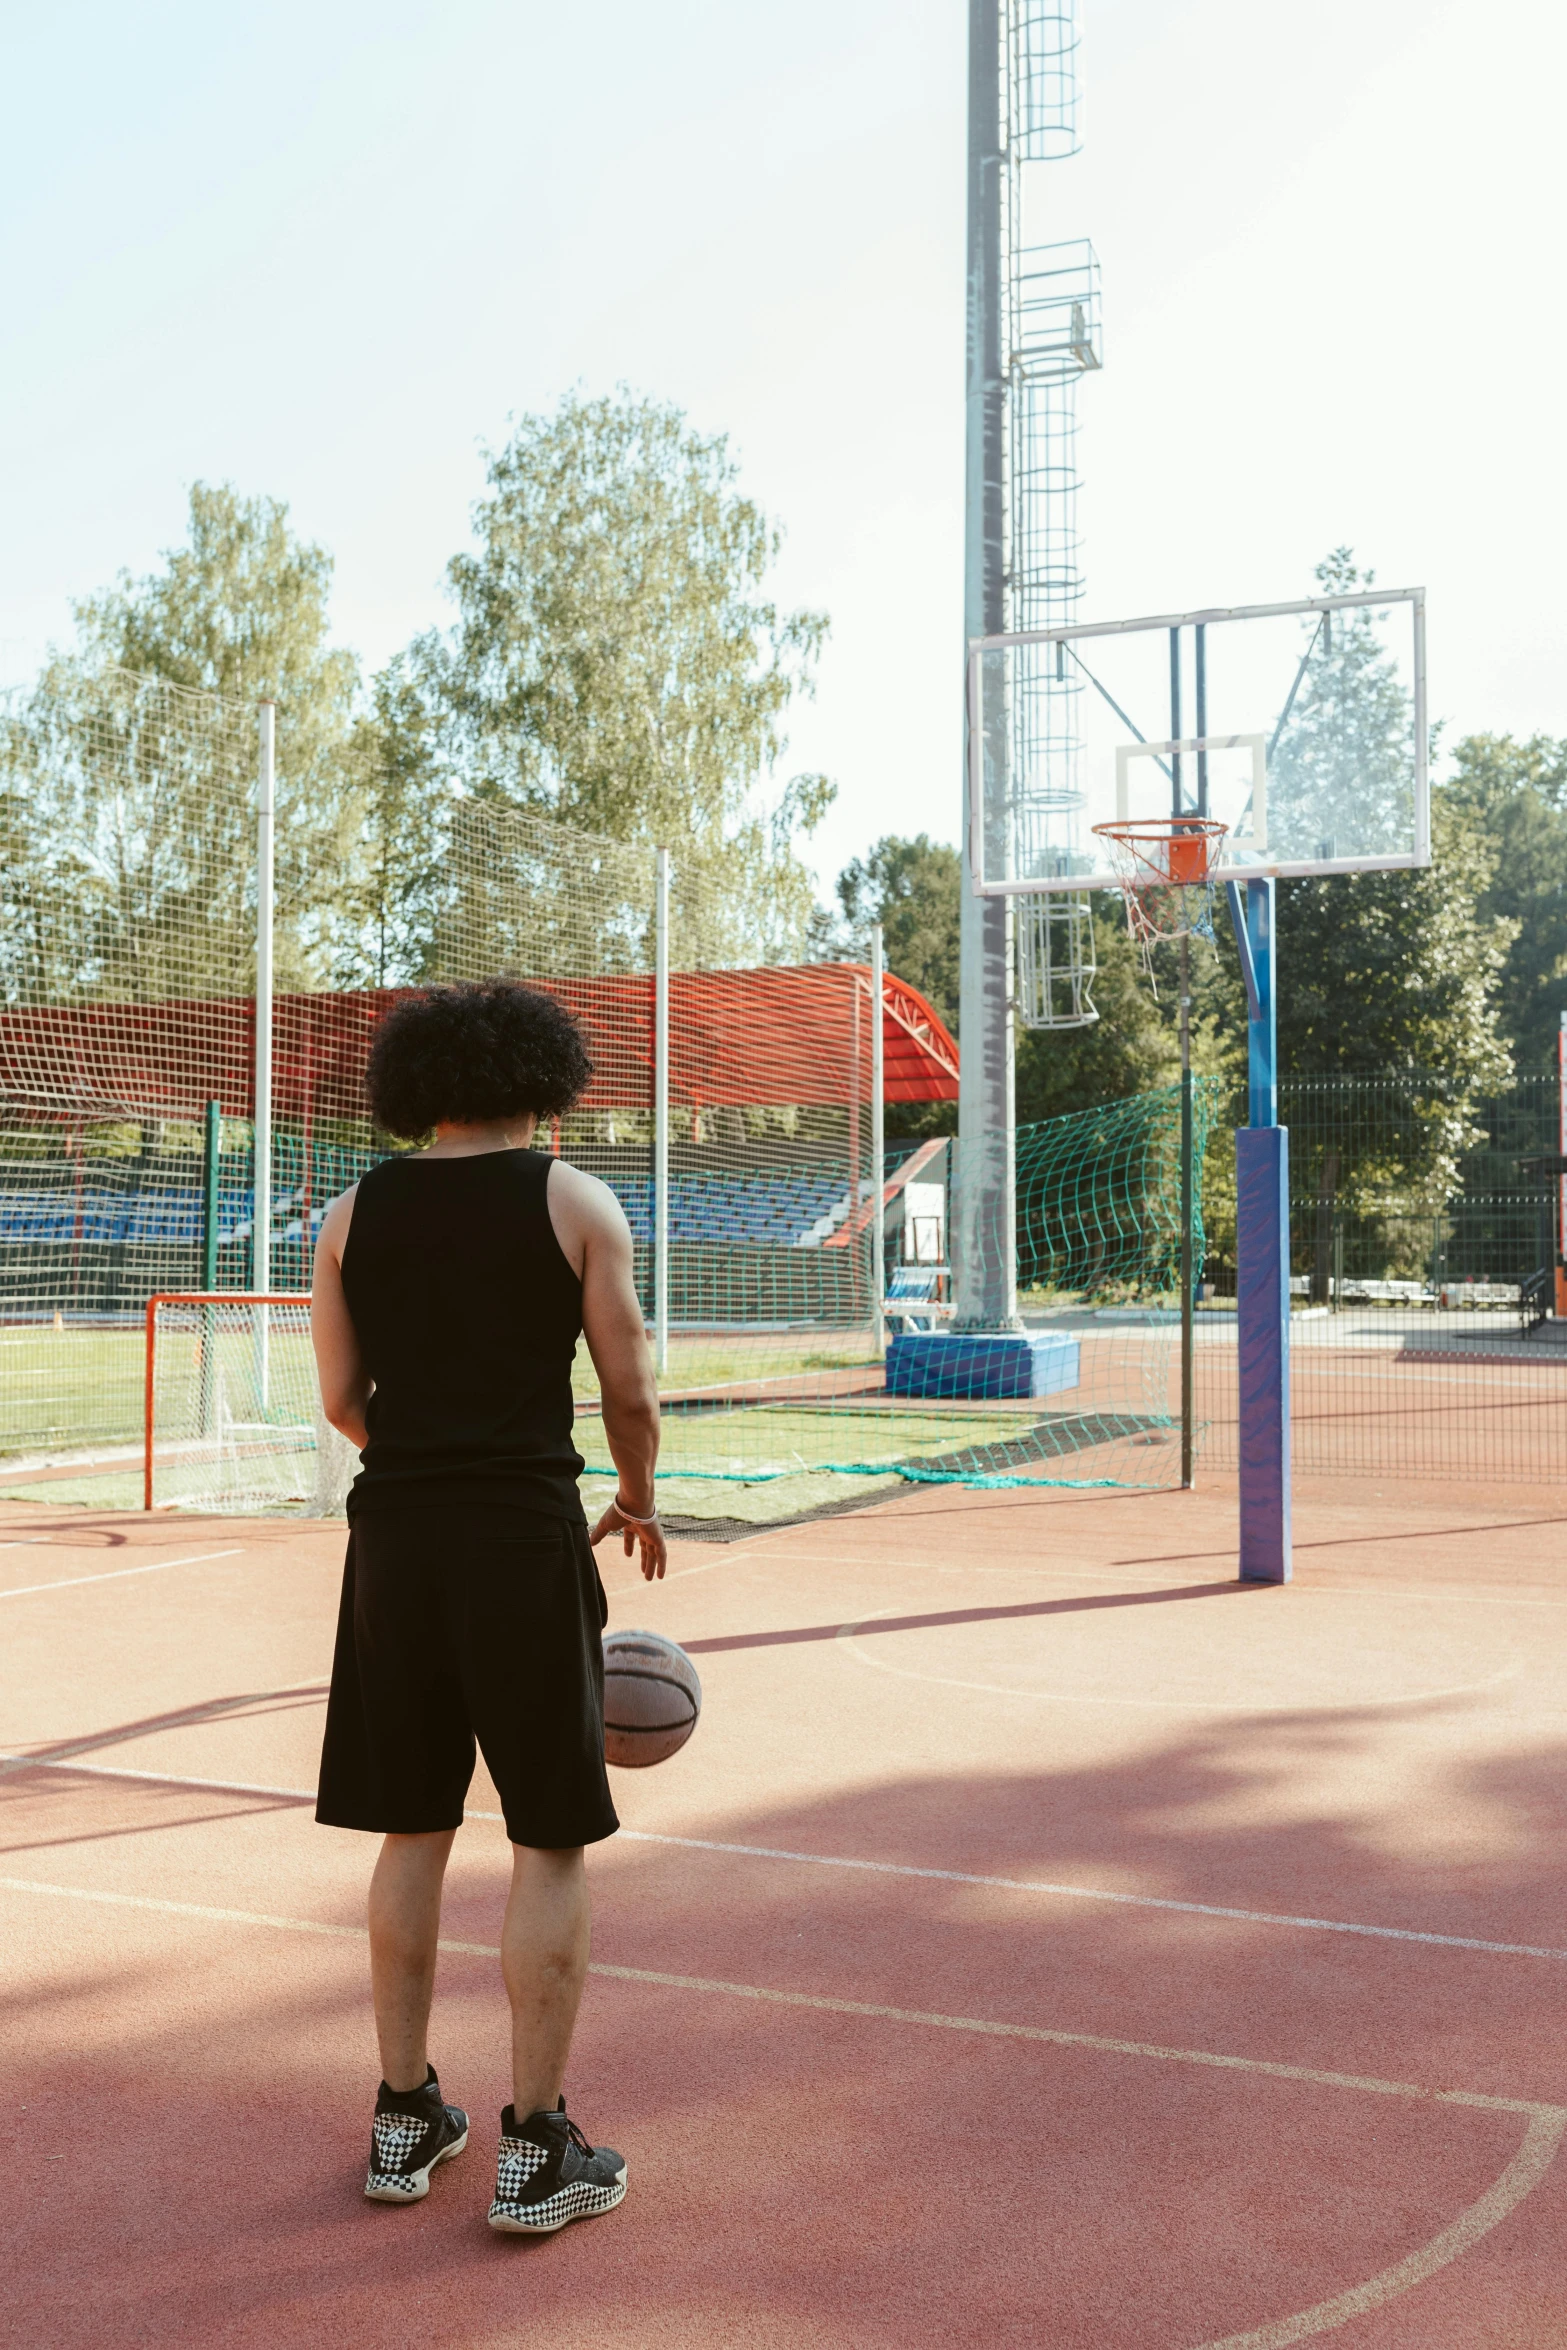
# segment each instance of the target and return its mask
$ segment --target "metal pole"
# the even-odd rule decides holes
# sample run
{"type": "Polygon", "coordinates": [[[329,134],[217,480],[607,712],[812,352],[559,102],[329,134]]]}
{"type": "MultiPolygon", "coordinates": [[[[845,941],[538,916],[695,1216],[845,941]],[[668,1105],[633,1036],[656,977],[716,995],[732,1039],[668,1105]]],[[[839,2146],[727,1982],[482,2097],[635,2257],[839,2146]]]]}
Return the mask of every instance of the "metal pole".
{"type": "Polygon", "coordinates": [[[1186,1490],[1194,1485],[1195,1420],[1194,1395],[1194,1145],[1192,1085],[1189,1030],[1189,936],[1183,932],[1180,939],[1180,1046],[1181,1062],[1180,1183],[1181,1373],[1181,1485],[1186,1490]]]}
{"type": "MultiPolygon", "coordinates": [[[[1194,666],[1195,730],[1199,743],[1205,742],[1207,730],[1206,623],[1197,623],[1194,629],[1194,666]]],[[[1205,747],[1197,752],[1197,814],[1206,820],[1209,813],[1208,755],[1205,747]]]]}
{"type": "MultiPolygon", "coordinates": [[[[1553,1290],[1553,1307],[1557,1317],[1567,1316],[1567,1173],[1558,1181],[1555,1226],[1555,1256],[1553,1290]]],[[[1559,1014],[1558,1053],[1558,1110],[1557,1127],[1559,1152],[1567,1161],[1567,1009],[1559,1014]]]]}
{"type": "Polygon", "coordinates": [[[872,1177],[871,1270],[875,1352],[879,1355],[885,1352],[886,1334],[885,1306],[886,1290],[884,1200],[886,1176],[885,1128],[884,947],[883,930],[879,923],[872,928],[871,1140],[872,1177]]]}
{"type": "MultiPolygon", "coordinates": [[[[265,1294],[271,1287],[271,1248],[274,814],[275,774],[275,703],[265,698],[259,705],[258,828],[252,1255],[252,1289],[265,1294]]],[[[256,1381],[260,1406],[265,1412],[269,1397],[269,1309],[256,1307],[256,1381]]]]}
{"type": "Polygon", "coordinates": [[[670,1083],[669,938],[669,852],[659,848],[656,863],[655,977],[654,984],[654,1204],[653,1267],[655,1364],[659,1374],[667,1373],[669,1344],[669,1105],[670,1083]]]}
{"type": "MultiPolygon", "coordinates": [[[[1170,733],[1172,742],[1179,742],[1182,734],[1180,632],[1178,626],[1169,630],[1169,667],[1170,733]]],[[[1171,752],[1172,816],[1179,817],[1185,813],[1182,773],[1182,754],[1177,750],[1171,752]]]]}
{"type": "Polygon", "coordinates": [[[1270,879],[1249,879],[1246,886],[1246,925],[1258,1005],[1248,1024],[1248,1123],[1253,1130],[1277,1126],[1276,1021],[1274,986],[1274,937],[1276,906],[1276,883],[1270,879]]]}
{"type": "MultiPolygon", "coordinates": [[[[954,1323],[961,1327],[990,1330],[1016,1328],[1014,1047],[1011,1000],[1012,900],[976,896],[971,823],[982,826],[987,866],[1004,872],[1007,854],[1004,757],[991,762],[1000,770],[992,804],[970,809],[970,761],[965,742],[962,839],[966,871],[961,895],[959,1144],[952,1220],[954,1323]]],[[[1006,628],[1005,539],[1005,377],[1002,213],[1006,159],[1003,145],[1000,0],[970,0],[968,97],[965,552],[965,636],[971,640],[1006,628]]]]}
{"type": "MultiPolygon", "coordinates": [[[[217,1288],[219,1232],[219,1187],[221,1136],[221,1103],[210,1099],[205,1108],[203,1183],[203,1238],[201,1288],[210,1293],[217,1288]]],[[[216,1390],[216,1309],[209,1305],[203,1308],[202,1325],[200,1392],[200,1424],[203,1432],[211,1432],[215,1422],[216,1390]]]]}
{"type": "Polygon", "coordinates": [[[201,1287],[210,1292],[217,1288],[219,1234],[219,1187],[221,1132],[221,1103],[216,1100],[208,1100],[205,1112],[204,1145],[203,1249],[201,1287]]]}

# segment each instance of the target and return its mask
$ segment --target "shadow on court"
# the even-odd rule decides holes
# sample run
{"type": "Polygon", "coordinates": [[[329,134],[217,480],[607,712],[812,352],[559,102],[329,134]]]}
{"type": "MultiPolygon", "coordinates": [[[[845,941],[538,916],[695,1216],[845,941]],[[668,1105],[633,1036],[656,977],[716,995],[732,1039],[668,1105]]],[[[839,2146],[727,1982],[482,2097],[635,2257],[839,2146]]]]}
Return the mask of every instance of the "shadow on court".
{"type": "Polygon", "coordinates": [[[984,1608],[841,1620],[835,1623],[687,1640],[683,1645],[689,1654],[711,1654],[757,1647],[784,1646],[835,1639],[853,1621],[856,1637],[1018,1619],[1025,1619],[1238,1595],[1267,1587],[1230,1578],[1221,1583],[1178,1586],[1162,1591],[1080,1596],[984,1608]]]}
{"type": "MultiPolygon", "coordinates": [[[[359,1939],[67,1900],[20,1901],[3,2013],[23,2076],[29,2188],[16,2213],[9,2315],[19,2338],[47,2344],[452,2344],[854,2346],[1049,2344],[1052,2350],[1192,2350],[1301,2309],[1425,2245],[1494,2184],[1520,2145],[1518,2117],[1248,2072],[1244,2060],[1530,2099],[1561,2095],[1562,1964],[626,1841],[598,1853],[595,1960],[679,1981],[592,1980],[569,2085],[584,2122],[629,2154],[633,2192],[621,2212],[537,2247],[496,2241],[485,2228],[504,2014],[493,1961],[466,1953],[444,1959],[433,2049],[448,2093],[473,2109],[473,2146],[411,2211],[367,2209],[358,2194],[373,2068],[359,1939]],[[1050,2045],[919,2017],[1113,2039],[1116,2049],[1050,2045]],[[1242,2058],[1241,2070],[1185,2065],[1181,2049],[1242,2058]],[[737,1996],[726,1984],[786,1994],[800,2005],[737,1996]],[[917,2019],[838,2012],[844,1999],[917,2019]]],[[[1454,1835],[1404,1838],[1376,1793],[1386,1716],[1356,1707],[1159,1731],[1113,1761],[982,1771],[933,1769],[815,1798],[733,1805],[716,1837],[744,1844],[1567,1947],[1566,1749],[1466,1757],[1463,1700],[1401,1716],[1428,1744],[1454,1835]]],[[[317,1831],[302,1811],[253,1810],[148,1786],[39,1773],[4,1786],[11,1832],[158,1833],[157,1894],[198,1905],[356,1928],[371,1841],[317,1831]]],[[[1552,2172],[1470,2259],[1355,2325],[1357,2350],[1551,2341],[1567,2234],[1567,2198],[1552,2172]]],[[[459,1842],[443,1930],[452,1941],[495,1942],[506,1861],[500,1831],[472,1824],[459,1842]]],[[[130,1858],[80,1883],[135,1895],[149,1880],[130,1858]]]]}

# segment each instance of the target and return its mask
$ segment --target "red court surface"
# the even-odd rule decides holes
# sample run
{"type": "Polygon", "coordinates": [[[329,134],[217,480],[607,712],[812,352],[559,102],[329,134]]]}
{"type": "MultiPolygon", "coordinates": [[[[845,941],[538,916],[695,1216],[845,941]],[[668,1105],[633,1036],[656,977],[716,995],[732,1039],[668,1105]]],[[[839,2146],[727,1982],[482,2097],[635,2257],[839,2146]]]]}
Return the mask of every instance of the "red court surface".
{"type": "Polygon", "coordinates": [[[500,1825],[473,1816],[454,1854],[433,2047],[447,2093],[473,2111],[472,2143],[412,2209],[366,2205],[360,2193],[376,2072],[360,1915],[372,1841],[314,1826],[310,1807],[342,1530],[289,1523],[131,1517],[10,1505],[0,1526],[7,2064],[13,2115],[5,2339],[47,2350],[112,2345],[774,2346],[1050,2345],[1050,2350],[1255,2350],[1321,2337],[1355,2350],[1545,2350],[1567,2342],[1567,1874],[1562,1867],[1567,1605],[1560,1489],[1377,1486],[1303,1494],[1293,1587],[1235,1585],[1233,1492],[1045,1494],[929,1488],[880,1508],[722,1546],[680,1545],[660,1589],[605,1556],[615,1623],[660,1628],[694,1650],[707,1692],[701,1728],[675,1761],[615,1780],[627,1832],[594,1853],[595,1960],[567,2089],[584,2124],[628,2155],[631,2192],[620,2211],[538,2244],[487,2230],[505,2021],[494,1956],[506,1868],[500,1825]]]}

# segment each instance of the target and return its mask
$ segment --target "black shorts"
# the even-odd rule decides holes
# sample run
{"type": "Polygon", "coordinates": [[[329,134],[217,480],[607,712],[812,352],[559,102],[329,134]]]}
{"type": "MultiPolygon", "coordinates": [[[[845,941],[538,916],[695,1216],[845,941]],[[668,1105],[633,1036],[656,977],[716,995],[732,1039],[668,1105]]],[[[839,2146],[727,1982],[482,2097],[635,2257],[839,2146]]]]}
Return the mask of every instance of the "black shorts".
{"type": "Polygon", "coordinates": [[[584,1525],[491,1501],[473,1501],[470,1490],[449,1502],[360,1510],[350,1524],[316,1811],[322,1824],[387,1833],[426,1833],[460,1826],[478,1744],[500,1796],[508,1835],[513,1844],[560,1849],[604,1839],[618,1828],[604,1764],[602,1633],[608,1609],[584,1525]]]}

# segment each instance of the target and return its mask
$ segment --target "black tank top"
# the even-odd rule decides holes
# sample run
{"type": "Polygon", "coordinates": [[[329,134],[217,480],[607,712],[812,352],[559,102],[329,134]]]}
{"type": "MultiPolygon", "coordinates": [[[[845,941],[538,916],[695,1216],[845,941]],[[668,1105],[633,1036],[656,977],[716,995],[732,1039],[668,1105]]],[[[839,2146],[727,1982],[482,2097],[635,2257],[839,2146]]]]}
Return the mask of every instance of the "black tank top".
{"type": "Polygon", "coordinates": [[[341,1268],[347,1304],[374,1388],[366,1412],[368,1443],[348,1502],[352,1511],[450,1497],[455,1489],[581,1522],[584,1514],[575,1482],[584,1465],[573,1441],[572,1363],[581,1329],[581,1285],[557,1242],[546,1202],[551,1157],[526,1148],[457,1157],[393,1159],[373,1167],[359,1182],[341,1268]]]}

